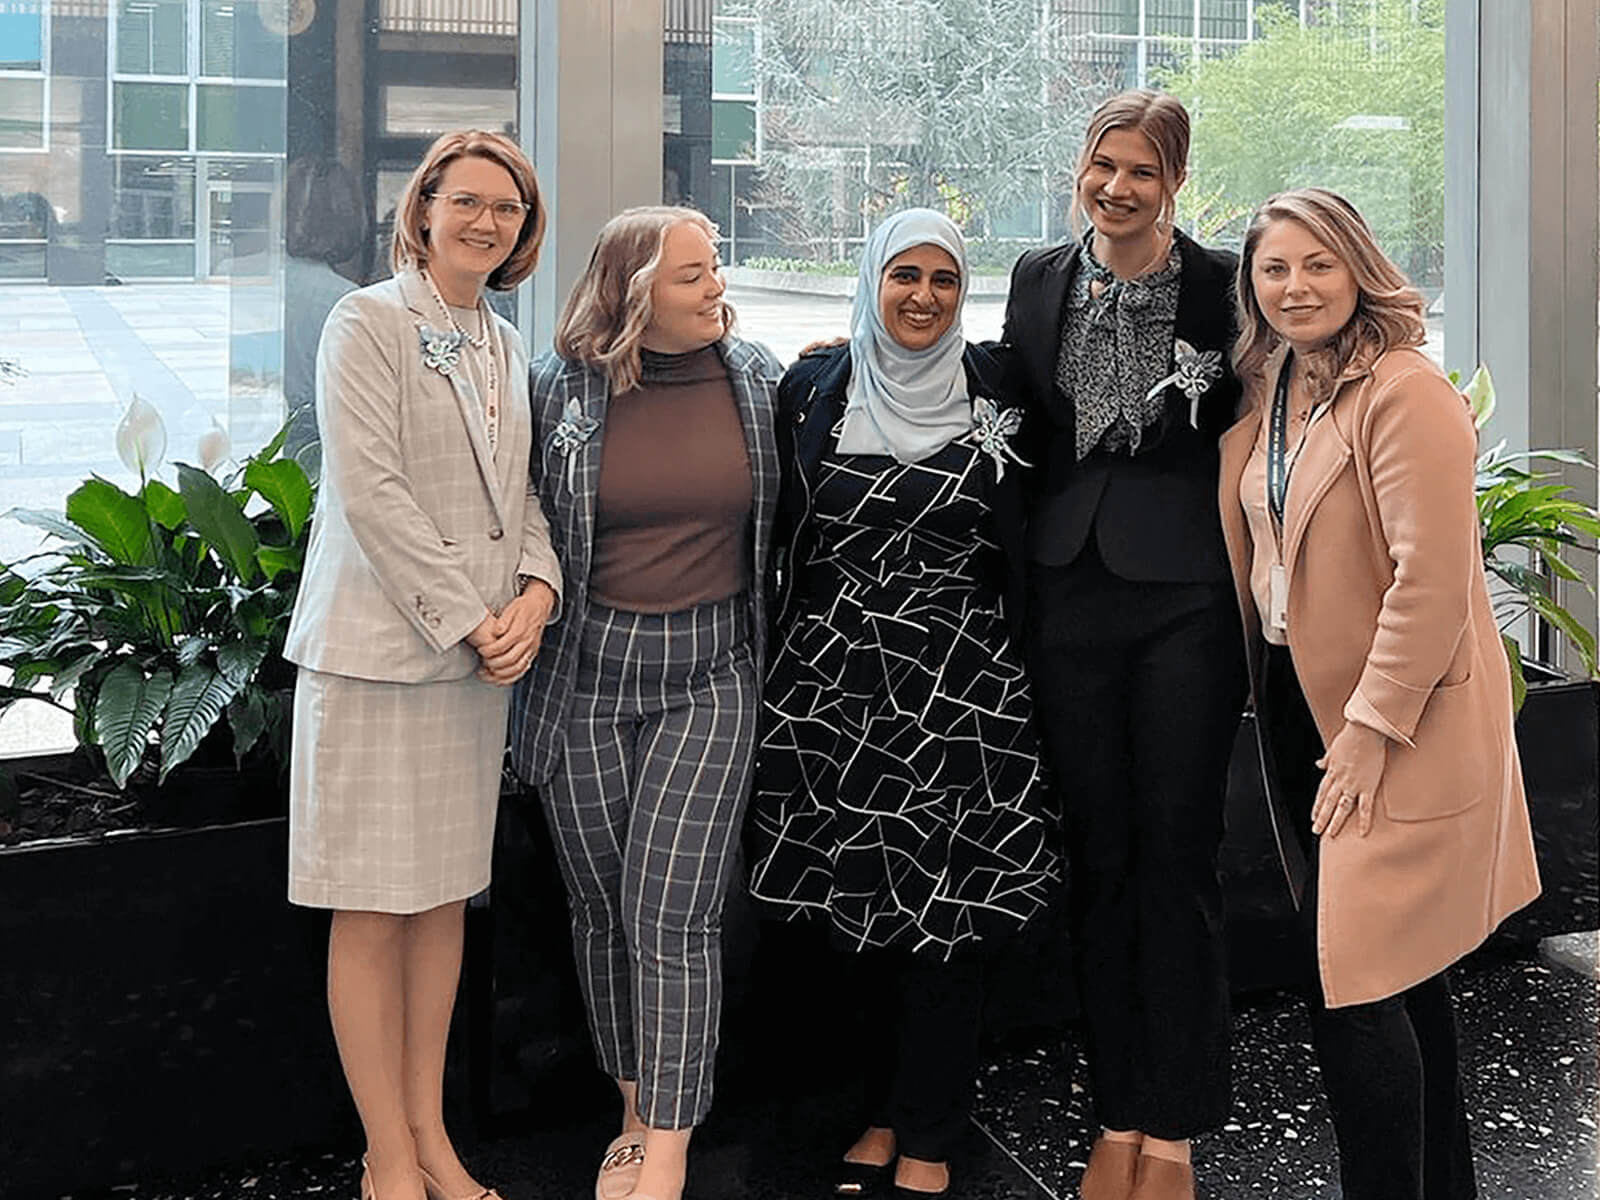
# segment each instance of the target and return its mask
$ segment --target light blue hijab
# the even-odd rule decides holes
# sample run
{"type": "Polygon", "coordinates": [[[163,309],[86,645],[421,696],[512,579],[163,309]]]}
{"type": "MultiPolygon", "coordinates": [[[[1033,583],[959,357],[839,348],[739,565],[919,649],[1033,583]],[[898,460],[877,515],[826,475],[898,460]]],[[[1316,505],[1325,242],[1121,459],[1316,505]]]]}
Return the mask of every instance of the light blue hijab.
{"type": "Polygon", "coordinates": [[[864,247],[853,308],[850,345],[851,367],[846,409],[838,444],[841,453],[888,454],[901,463],[918,462],[934,454],[974,426],[962,360],[965,346],[959,311],[969,284],[964,238],[957,226],[944,215],[924,207],[895,212],[874,230],[864,247]],[[955,321],[934,345],[920,352],[906,349],[890,337],[879,308],[879,288],[886,267],[897,254],[922,243],[939,246],[952,255],[960,272],[961,284],[955,321]]]}

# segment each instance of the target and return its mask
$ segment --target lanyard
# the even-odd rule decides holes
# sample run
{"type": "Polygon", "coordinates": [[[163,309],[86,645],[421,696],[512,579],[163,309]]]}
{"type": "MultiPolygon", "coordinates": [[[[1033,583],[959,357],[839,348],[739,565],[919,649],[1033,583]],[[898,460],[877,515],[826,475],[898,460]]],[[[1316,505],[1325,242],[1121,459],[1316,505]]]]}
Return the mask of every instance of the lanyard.
{"type": "Polygon", "coordinates": [[[1289,476],[1293,465],[1288,461],[1286,449],[1289,399],[1289,382],[1292,371],[1293,355],[1289,354],[1285,358],[1279,373],[1269,423],[1267,497],[1269,511],[1278,527],[1282,529],[1289,476]]]}

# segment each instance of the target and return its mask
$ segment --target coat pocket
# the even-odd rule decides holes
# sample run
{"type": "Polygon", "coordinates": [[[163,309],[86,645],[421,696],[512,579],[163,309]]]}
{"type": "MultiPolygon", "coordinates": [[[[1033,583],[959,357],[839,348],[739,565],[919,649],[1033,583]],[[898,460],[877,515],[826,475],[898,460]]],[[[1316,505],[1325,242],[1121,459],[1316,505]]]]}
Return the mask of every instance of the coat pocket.
{"type": "Polygon", "coordinates": [[[1415,731],[1413,747],[1390,741],[1378,801],[1387,818],[1399,822],[1426,821],[1462,813],[1499,789],[1503,772],[1497,753],[1498,739],[1490,723],[1483,719],[1483,699],[1469,677],[1455,683],[1437,685],[1429,697],[1415,731]]]}

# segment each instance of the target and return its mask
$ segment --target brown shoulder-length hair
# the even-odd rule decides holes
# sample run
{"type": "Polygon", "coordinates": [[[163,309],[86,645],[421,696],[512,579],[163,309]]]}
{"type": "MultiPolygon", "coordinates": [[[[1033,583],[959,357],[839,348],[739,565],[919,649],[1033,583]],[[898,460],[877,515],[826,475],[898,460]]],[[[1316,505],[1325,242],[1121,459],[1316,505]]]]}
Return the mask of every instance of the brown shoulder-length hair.
{"type": "Polygon", "coordinates": [[[1145,135],[1155,149],[1163,182],[1163,208],[1159,221],[1169,226],[1174,219],[1177,192],[1186,174],[1190,139],[1190,117],[1182,103],[1170,94],[1151,89],[1141,88],[1123,91],[1108,98],[1093,112],[1086,127],[1083,146],[1077,161],[1069,219],[1075,233],[1082,234],[1088,219],[1079,193],[1079,183],[1105,134],[1117,129],[1133,129],[1145,135]]]}
{"type": "Polygon", "coordinates": [[[1236,289],[1240,332],[1232,355],[1239,378],[1260,378],[1265,363],[1281,340],[1266,318],[1253,288],[1253,262],[1262,237],[1276,221],[1295,220],[1340,259],[1357,284],[1357,303],[1352,317],[1313,363],[1304,364],[1314,392],[1325,396],[1347,370],[1367,368],[1388,349],[1421,345],[1426,337],[1424,297],[1380,248],[1367,222],[1350,202],[1331,190],[1310,186],[1273,195],[1258,208],[1247,228],[1239,263],[1236,289]]]}
{"type": "MultiPolygon", "coordinates": [[[[643,337],[653,317],[652,292],[667,232],[678,224],[695,224],[715,243],[720,235],[716,224],[696,209],[677,206],[643,206],[627,209],[607,222],[599,234],[588,266],[569,294],[555,332],[554,347],[560,357],[597,367],[605,373],[614,394],[635,389],[640,379],[643,337]]],[[[724,337],[735,327],[734,308],[725,299],[722,304],[724,337]]]]}
{"type": "Polygon", "coordinates": [[[407,267],[426,268],[428,261],[428,231],[425,220],[426,208],[449,164],[466,155],[484,158],[501,166],[511,175],[522,201],[529,206],[510,256],[486,278],[487,288],[509,291],[528,277],[536,266],[548,218],[533,166],[515,142],[501,134],[480,130],[464,130],[443,134],[434,142],[408,180],[397,206],[391,248],[391,266],[396,273],[407,267]]]}

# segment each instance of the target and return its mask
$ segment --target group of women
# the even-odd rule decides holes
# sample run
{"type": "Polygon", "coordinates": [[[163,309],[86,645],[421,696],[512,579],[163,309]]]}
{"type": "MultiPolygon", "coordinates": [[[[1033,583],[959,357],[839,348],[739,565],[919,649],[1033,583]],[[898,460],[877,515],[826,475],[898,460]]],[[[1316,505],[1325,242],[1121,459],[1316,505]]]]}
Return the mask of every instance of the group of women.
{"type": "Polygon", "coordinates": [[[397,214],[393,278],[345,296],[327,321],[316,377],[325,476],[288,652],[297,664],[290,898],[333,910],[328,989],[334,1032],[366,1136],[362,1200],[478,1200],[490,1196],[457,1159],[441,1119],[443,1059],[467,898],[486,886],[506,717],[515,772],[539,791],[569,895],[575,954],[600,1067],[617,1082],[623,1117],[595,1175],[597,1200],[680,1200],[691,1134],[710,1109],[720,1011],[720,913],[742,839],[752,895],[772,914],[824,922],[869,1013],[861,1134],[835,1166],[835,1194],[944,1195],[976,1065],[985,964],[1066,885],[1097,1135],[1080,1188],[1084,1200],[1193,1200],[1189,1138],[1221,1124],[1229,1105],[1229,1007],[1217,866],[1228,760],[1245,699],[1254,701],[1286,883],[1298,905],[1306,987],[1347,1200],[1460,1200],[1475,1195],[1444,970],[1539,889],[1511,724],[1508,669],[1488,604],[1472,492],[1475,432],[1461,397],[1421,351],[1423,304],[1348,202],[1316,187],[1275,195],[1253,215],[1240,257],[1192,242],[1173,221],[1187,157],[1189,117],[1174,98],[1142,90],[1113,96],[1091,118],[1074,188],[1075,241],[1018,260],[1000,343],[966,343],[959,320],[970,277],[961,230],[930,209],[895,212],[864,246],[848,341],[781,368],[763,347],[734,337],[711,223],[688,208],[634,208],[608,222],[531,376],[517,334],[484,304],[484,288],[512,288],[534,268],[545,216],[531,168],[511,141],[481,131],[445,135],[413,175],[397,214]]]}

